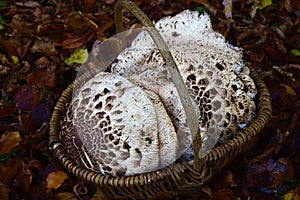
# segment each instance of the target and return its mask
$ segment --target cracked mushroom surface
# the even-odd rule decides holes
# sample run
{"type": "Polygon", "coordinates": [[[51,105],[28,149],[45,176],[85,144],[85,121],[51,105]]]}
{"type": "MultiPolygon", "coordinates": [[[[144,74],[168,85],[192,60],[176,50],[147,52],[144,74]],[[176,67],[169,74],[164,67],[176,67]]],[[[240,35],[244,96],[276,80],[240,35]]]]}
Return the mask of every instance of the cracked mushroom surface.
{"type": "MultiPolygon", "coordinates": [[[[242,49],[233,46],[227,43],[222,35],[214,31],[212,28],[209,16],[206,14],[199,15],[198,11],[192,11],[186,10],[181,13],[173,17],[167,17],[158,21],[155,26],[158,30],[168,45],[191,96],[198,119],[203,140],[202,149],[202,156],[206,154],[218,142],[224,142],[238,131],[239,127],[243,127],[254,119],[256,107],[253,98],[256,94],[256,88],[254,83],[250,76],[248,67],[243,62],[242,55],[242,49]]],[[[162,57],[159,51],[156,47],[147,31],[142,31],[134,40],[131,46],[120,53],[117,59],[111,66],[111,71],[127,78],[136,84],[159,95],[169,114],[175,127],[180,142],[177,157],[178,157],[184,152],[191,152],[192,139],[187,125],[184,111],[180,102],[178,94],[172,81],[171,80],[162,57]]]]}
{"type": "Polygon", "coordinates": [[[61,128],[60,138],[67,151],[74,160],[80,165],[94,171],[100,171],[104,174],[110,174],[114,176],[138,174],[156,170],[167,166],[173,163],[176,158],[177,142],[177,136],[171,120],[158,96],[154,92],[144,90],[125,78],[115,74],[101,72],[89,80],[78,90],[76,90],[68,109],[65,117],[61,122],[62,130],[61,128]]]}

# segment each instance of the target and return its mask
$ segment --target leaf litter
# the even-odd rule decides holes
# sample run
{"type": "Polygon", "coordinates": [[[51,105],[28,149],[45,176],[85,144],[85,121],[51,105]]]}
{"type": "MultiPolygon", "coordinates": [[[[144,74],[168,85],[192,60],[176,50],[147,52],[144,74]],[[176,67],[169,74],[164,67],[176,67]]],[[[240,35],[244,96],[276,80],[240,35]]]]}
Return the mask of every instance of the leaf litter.
{"type": "MultiPolygon", "coordinates": [[[[47,136],[48,122],[55,103],[62,92],[76,77],[76,69],[85,58],[87,52],[91,52],[94,44],[115,34],[114,23],[112,12],[115,1],[26,1],[0,1],[0,159],[0,197],[6,199],[94,199],[98,197],[94,188],[81,182],[68,173],[51,154],[47,148],[48,140],[47,136]],[[72,54],[82,47],[85,51],[79,60],[72,60],[72,54]]],[[[212,19],[214,29],[223,34],[229,42],[244,48],[244,59],[254,65],[265,82],[271,94],[273,110],[272,120],[262,133],[262,137],[256,148],[249,152],[239,156],[229,165],[222,169],[211,182],[205,184],[201,190],[206,198],[215,199],[299,199],[300,185],[300,161],[299,157],[300,143],[300,62],[299,54],[300,44],[300,0],[260,1],[238,1],[220,0],[216,1],[196,0],[186,1],[178,0],[174,1],[156,0],[152,1],[136,0],[137,5],[153,20],[157,20],[167,15],[173,15],[187,9],[209,12],[212,19]]],[[[125,27],[138,26],[137,21],[131,15],[125,15],[124,20],[125,27]]],[[[179,196],[173,199],[184,198],[179,196]]]]}

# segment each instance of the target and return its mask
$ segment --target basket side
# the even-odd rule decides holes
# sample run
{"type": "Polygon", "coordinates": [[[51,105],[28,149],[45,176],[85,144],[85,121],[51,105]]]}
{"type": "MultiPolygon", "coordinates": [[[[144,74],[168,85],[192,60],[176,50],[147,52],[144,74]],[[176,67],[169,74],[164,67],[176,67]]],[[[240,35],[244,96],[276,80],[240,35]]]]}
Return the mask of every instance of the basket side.
{"type": "MultiPolygon", "coordinates": [[[[258,141],[260,134],[262,130],[267,124],[271,118],[272,112],[271,101],[269,92],[265,84],[251,64],[247,63],[250,69],[251,75],[256,85],[258,91],[257,98],[257,115],[256,119],[245,128],[235,134],[234,138],[219,146],[213,149],[209,152],[205,158],[206,167],[210,169],[214,173],[218,171],[233,160],[238,154],[243,153],[250,150],[255,146],[258,141]]],[[[209,180],[211,177],[208,177],[209,180]]]]}
{"type": "Polygon", "coordinates": [[[258,89],[257,100],[257,118],[247,127],[235,135],[233,139],[211,150],[202,160],[199,167],[201,171],[195,171],[193,167],[193,163],[188,163],[184,162],[155,171],[138,175],[130,176],[113,177],[108,175],[104,175],[78,166],[66,152],[59,138],[60,126],[60,121],[66,112],[68,103],[70,102],[72,97],[73,87],[84,82],[94,75],[97,71],[85,74],[69,85],[67,89],[62,94],[54,109],[50,122],[50,130],[49,147],[53,150],[53,154],[65,167],[68,171],[72,173],[80,179],[94,184],[99,187],[112,199],[134,199],[139,198],[143,199],[156,198],[168,198],[176,195],[180,193],[189,193],[198,189],[204,183],[213,177],[213,175],[223,167],[232,161],[233,158],[239,154],[252,149],[257,142],[259,134],[271,118],[271,100],[265,84],[253,68],[249,67],[251,71],[251,76],[254,80],[258,89]]]}

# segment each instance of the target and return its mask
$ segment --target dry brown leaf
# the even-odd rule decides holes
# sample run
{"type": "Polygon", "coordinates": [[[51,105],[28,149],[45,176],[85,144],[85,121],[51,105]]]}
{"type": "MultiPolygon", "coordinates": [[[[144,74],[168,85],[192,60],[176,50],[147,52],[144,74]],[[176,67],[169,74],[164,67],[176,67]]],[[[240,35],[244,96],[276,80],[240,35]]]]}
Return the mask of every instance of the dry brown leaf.
{"type": "Polygon", "coordinates": [[[71,33],[65,33],[64,35],[64,39],[62,43],[62,48],[67,49],[74,49],[79,47],[89,42],[95,35],[96,31],[92,29],[89,30],[83,34],[78,36],[71,33]]]}
{"type": "Polygon", "coordinates": [[[16,104],[18,107],[19,108],[23,110],[28,110],[30,109],[38,103],[39,95],[40,97],[39,91],[36,86],[30,85],[23,85],[23,86],[16,94],[13,100],[14,104],[16,104]]]}
{"type": "Polygon", "coordinates": [[[66,174],[62,171],[56,171],[49,173],[47,178],[46,180],[47,184],[47,188],[50,189],[58,189],[62,184],[66,178],[68,178],[67,174],[66,174]]]}
{"type": "Polygon", "coordinates": [[[101,199],[104,200],[108,200],[110,199],[106,196],[101,188],[97,188],[96,192],[92,198],[90,199],[93,200],[101,199]]]}
{"type": "Polygon", "coordinates": [[[290,106],[293,105],[295,100],[296,100],[297,96],[297,95],[293,88],[286,84],[282,83],[282,84],[277,85],[273,88],[270,89],[272,93],[272,94],[276,94],[278,95],[276,99],[274,99],[274,105],[278,106],[278,108],[285,108],[290,106]]]}
{"type": "Polygon", "coordinates": [[[23,14],[19,13],[21,14],[16,14],[14,15],[10,24],[10,26],[18,36],[22,37],[23,39],[27,38],[31,38],[33,35],[35,31],[34,24],[33,22],[29,22],[29,20],[24,20],[27,19],[28,19],[26,14],[22,13],[23,14]]]}
{"type": "Polygon", "coordinates": [[[214,198],[212,199],[217,200],[231,200],[236,199],[236,198],[232,190],[230,190],[225,188],[220,190],[216,192],[215,191],[214,198]]]}
{"type": "Polygon", "coordinates": [[[32,53],[40,53],[47,56],[54,56],[58,54],[58,53],[54,44],[52,41],[47,41],[46,39],[42,40],[35,39],[33,45],[30,50],[31,50],[32,53]]]}
{"type": "Polygon", "coordinates": [[[30,164],[27,164],[26,161],[22,160],[20,160],[19,171],[18,175],[15,181],[16,187],[18,187],[22,188],[23,193],[25,194],[29,192],[31,188],[31,185],[33,178],[34,175],[31,169],[31,168],[30,164]]]}
{"type": "Polygon", "coordinates": [[[53,65],[50,66],[33,70],[33,72],[27,76],[26,80],[28,84],[35,85],[41,87],[53,88],[55,87],[56,79],[55,68],[57,68],[53,65]]]}
{"type": "Polygon", "coordinates": [[[0,142],[0,155],[3,155],[12,151],[14,147],[18,146],[22,139],[20,136],[20,132],[18,131],[7,131],[3,134],[1,135],[0,142]]]}
{"type": "Polygon", "coordinates": [[[19,163],[20,165],[19,159],[9,159],[4,162],[1,162],[0,165],[0,180],[3,180],[3,182],[8,183],[10,181],[14,180],[17,176],[19,172],[19,163]]]}
{"type": "Polygon", "coordinates": [[[55,195],[55,199],[58,200],[72,200],[76,199],[76,197],[73,193],[67,192],[59,192],[61,193],[56,193],[55,195]]]}
{"type": "Polygon", "coordinates": [[[1,182],[0,183],[0,195],[2,200],[9,200],[9,194],[8,193],[10,192],[8,187],[6,186],[8,185],[6,185],[1,182]]]}
{"type": "Polygon", "coordinates": [[[233,176],[231,172],[229,171],[228,171],[225,176],[225,180],[224,181],[228,186],[233,187],[237,187],[238,186],[233,179],[233,176]]]}
{"type": "Polygon", "coordinates": [[[0,109],[0,118],[2,118],[6,117],[10,115],[15,111],[17,110],[17,106],[13,104],[11,105],[5,106],[0,109]]]}

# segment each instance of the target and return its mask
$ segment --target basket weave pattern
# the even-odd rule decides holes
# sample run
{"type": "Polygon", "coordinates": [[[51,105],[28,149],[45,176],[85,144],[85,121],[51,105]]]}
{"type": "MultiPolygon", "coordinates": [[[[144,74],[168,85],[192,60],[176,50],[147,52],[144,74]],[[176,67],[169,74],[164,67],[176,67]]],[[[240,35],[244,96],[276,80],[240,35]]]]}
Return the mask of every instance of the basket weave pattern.
{"type": "Polygon", "coordinates": [[[193,163],[182,162],[162,169],[151,172],[138,175],[115,177],[109,175],[105,175],[80,167],[76,163],[67,153],[59,139],[60,127],[60,121],[63,117],[67,109],[67,105],[71,100],[74,85],[84,82],[92,77],[97,71],[91,71],[83,75],[72,83],[67,88],[62,94],[54,109],[50,123],[50,135],[49,144],[54,156],[65,166],[67,170],[82,180],[92,183],[99,187],[110,199],[131,199],[168,198],[179,194],[187,194],[200,188],[200,186],[212,178],[215,173],[230,162],[239,154],[251,150],[259,138],[259,134],[271,118],[271,100],[266,86],[253,67],[249,67],[251,71],[251,76],[256,84],[258,92],[256,99],[257,105],[257,118],[249,125],[236,134],[233,139],[229,140],[224,144],[218,146],[211,150],[200,162],[199,171],[194,170],[193,163]]]}

